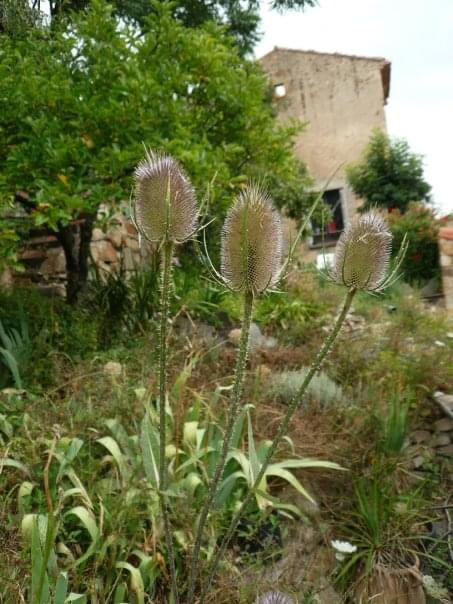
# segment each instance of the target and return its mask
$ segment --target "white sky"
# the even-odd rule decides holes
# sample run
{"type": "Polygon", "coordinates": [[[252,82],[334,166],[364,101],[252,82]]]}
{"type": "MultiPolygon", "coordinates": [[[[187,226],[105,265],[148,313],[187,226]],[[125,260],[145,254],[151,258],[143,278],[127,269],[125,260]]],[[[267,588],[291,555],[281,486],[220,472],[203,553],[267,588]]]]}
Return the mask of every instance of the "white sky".
{"type": "Polygon", "coordinates": [[[262,25],[263,37],[256,50],[256,56],[261,57],[275,46],[370,56],[384,57],[392,62],[390,95],[386,109],[388,131],[391,136],[407,139],[413,151],[425,156],[425,175],[432,188],[434,204],[444,213],[453,212],[453,0],[319,0],[319,6],[307,9],[304,13],[290,11],[284,15],[262,8],[262,25]]]}

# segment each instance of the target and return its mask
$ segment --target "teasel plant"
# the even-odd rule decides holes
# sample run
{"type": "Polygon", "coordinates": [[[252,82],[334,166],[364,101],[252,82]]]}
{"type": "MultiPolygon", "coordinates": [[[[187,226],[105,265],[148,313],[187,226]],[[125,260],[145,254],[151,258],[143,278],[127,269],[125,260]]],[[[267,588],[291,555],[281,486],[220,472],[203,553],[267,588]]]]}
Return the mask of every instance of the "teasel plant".
{"type": "Polygon", "coordinates": [[[336,247],[334,265],[328,276],[331,281],[346,288],[347,291],[339,313],[330,332],[325,339],[306,376],[298,392],[291,401],[253,484],[233,517],[227,530],[208,567],[207,577],[202,589],[200,604],[203,604],[208,591],[217,571],[218,566],[239,523],[260,485],[267,468],[288,430],[290,422],[295,412],[302,404],[310,382],[321,367],[324,360],[331,349],[339,333],[357,292],[361,291],[373,294],[381,292],[395,282],[399,275],[399,271],[407,249],[407,239],[404,238],[392,270],[390,270],[391,243],[392,237],[385,220],[375,211],[371,211],[354,218],[341,235],[336,247]]]}
{"type": "Polygon", "coordinates": [[[161,289],[160,294],[159,357],[158,361],[159,389],[159,496],[169,560],[172,590],[175,603],[179,604],[179,595],[177,582],[175,556],[166,491],[167,487],[167,465],[165,453],[166,439],[167,366],[167,344],[170,294],[172,287],[172,264],[175,247],[194,237],[197,232],[199,215],[195,191],[188,177],[177,161],[169,155],[145,149],[145,157],[138,165],[135,171],[134,201],[131,205],[131,217],[140,237],[157,247],[161,255],[160,268],[161,289]]]}
{"type": "Polygon", "coordinates": [[[280,217],[269,195],[261,185],[251,183],[240,192],[227,214],[221,233],[221,268],[219,273],[214,267],[205,248],[206,254],[213,278],[227,289],[242,296],[243,302],[241,333],[237,356],[231,400],[228,410],[225,431],[220,454],[208,492],[199,516],[190,566],[187,600],[189,604],[194,602],[195,588],[199,570],[199,560],[204,531],[209,514],[213,506],[217,491],[220,484],[230,448],[235,424],[240,412],[245,371],[249,350],[249,339],[253,308],[256,299],[278,283],[282,274],[282,230],[280,217]]]}

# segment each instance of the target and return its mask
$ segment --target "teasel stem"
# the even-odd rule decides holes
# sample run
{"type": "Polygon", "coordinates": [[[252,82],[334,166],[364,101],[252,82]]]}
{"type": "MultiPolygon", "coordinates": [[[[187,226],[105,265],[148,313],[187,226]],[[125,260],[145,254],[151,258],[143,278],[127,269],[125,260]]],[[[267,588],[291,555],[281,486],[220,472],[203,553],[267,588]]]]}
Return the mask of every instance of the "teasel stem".
{"type": "Polygon", "coordinates": [[[252,291],[246,290],[244,297],[243,316],[241,330],[241,335],[237,357],[231,405],[229,409],[228,418],[220,456],[209,489],[208,494],[200,514],[194,548],[192,553],[187,602],[193,604],[194,598],[195,586],[199,569],[199,555],[205,526],[221,480],[230,448],[235,424],[240,411],[240,406],[243,388],[245,370],[249,349],[249,337],[254,297],[252,291]]]}
{"type": "Polygon", "coordinates": [[[203,604],[205,598],[208,590],[213,580],[219,564],[239,522],[247,506],[254,496],[259,486],[267,468],[287,432],[293,415],[303,401],[304,396],[311,381],[314,376],[320,368],[326,356],[331,349],[338,335],[349,310],[357,290],[351,287],[346,296],[341,311],[337,318],[334,326],[332,330],[325,340],[302,384],[298,392],[289,404],[287,412],[269,449],[255,481],[232,520],[219,548],[210,565],[208,571],[208,576],[200,598],[200,604],[203,604]]]}
{"type": "Polygon", "coordinates": [[[176,604],[179,604],[179,599],[176,576],[175,554],[174,549],[167,501],[165,492],[167,487],[167,467],[165,454],[166,444],[166,403],[167,381],[167,341],[169,306],[171,283],[173,250],[175,246],[171,241],[166,241],[162,244],[161,257],[161,295],[160,308],[161,312],[159,338],[159,427],[160,449],[159,472],[159,497],[164,526],[164,531],[168,553],[172,588],[176,604]]]}

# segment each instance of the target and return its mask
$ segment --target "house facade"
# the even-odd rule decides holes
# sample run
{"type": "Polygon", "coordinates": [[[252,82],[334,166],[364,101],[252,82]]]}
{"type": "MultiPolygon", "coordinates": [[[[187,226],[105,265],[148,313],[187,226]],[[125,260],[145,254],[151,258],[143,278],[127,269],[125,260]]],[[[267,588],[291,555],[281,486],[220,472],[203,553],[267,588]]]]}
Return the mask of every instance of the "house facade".
{"type": "Polygon", "coordinates": [[[275,47],[272,51],[259,60],[270,79],[279,117],[283,122],[296,118],[307,126],[299,136],[296,145],[297,156],[306,164],[315,182],[315,190],[321,191],[325,189],[324,200],[332,208],[333,220],[323,227],[314,225],[314,234],[309,246],[312,251],[312,258],[317,256],[317,248],[335,244],[342,231],[361,203],[348,186],[345,173],[346,166],[360,161],[374,128],[386,131],[385,106],[389,96],[391,63],[383,58],[374,58],[288,49],[275,47]]]}

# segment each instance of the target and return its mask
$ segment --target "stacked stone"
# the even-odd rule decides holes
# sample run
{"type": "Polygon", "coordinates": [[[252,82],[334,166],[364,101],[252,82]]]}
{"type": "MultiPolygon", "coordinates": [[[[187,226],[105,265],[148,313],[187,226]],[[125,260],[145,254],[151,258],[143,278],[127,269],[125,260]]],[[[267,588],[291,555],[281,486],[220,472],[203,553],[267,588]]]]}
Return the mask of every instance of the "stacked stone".
{"type": "MultiPolygon", "coordinates": [[[[64,252],[56,236],[50,230],[44,230],[35,233],[28,241],[20,256],[21,261],[25,268],[24,272],[8,275],[9,280],[6,284],[10,286],[14,283],[28,284],[35,283],[41,291],[55,293],[65,297],[66,273],[66,264],[64,252]]],[[[108,221],[108,227],[105,231],[100,228],[94,228],[90,248],[91,259],[101,269],[108,272],[119,269],[121,265],[126,272],[131,271],[138,266],[147,250],[140,247],[137,232],[131,221],[121,214],[117,214],[108,221]]]]}
{"type": "Polygon", "coordinates": [[[441,392],[436,392],[434,396],[436,401],[447,415],[435,421],[428,427],[424,426],[423,429],[416,430],[409,435],[406,451],[410,459],[410,464],[411,468],[416,470],[421,469],[426,465],[436,459],[439,461],[443,459],[449,463],[453,463],[453,395],[445,394],[441,392]]]}
{"type": "Polygon", "coordinates": [[[453,313],[453,226],[439,228],[439,240],[440,262],[442,274],[442,283],[446,309],[453,313]]]}
{"type": "Polygon", "coordinates": [[[90,252],[93,260],[98,267],[107,271],[118,269],[122,261],[125,271],[131,271],[142,261],[142,254],[138,238],[137,232],[133,224],[123,215],[117,214],[110,220],[108,229],[104,232],[100,227],[93,230],[90,252]]]}

